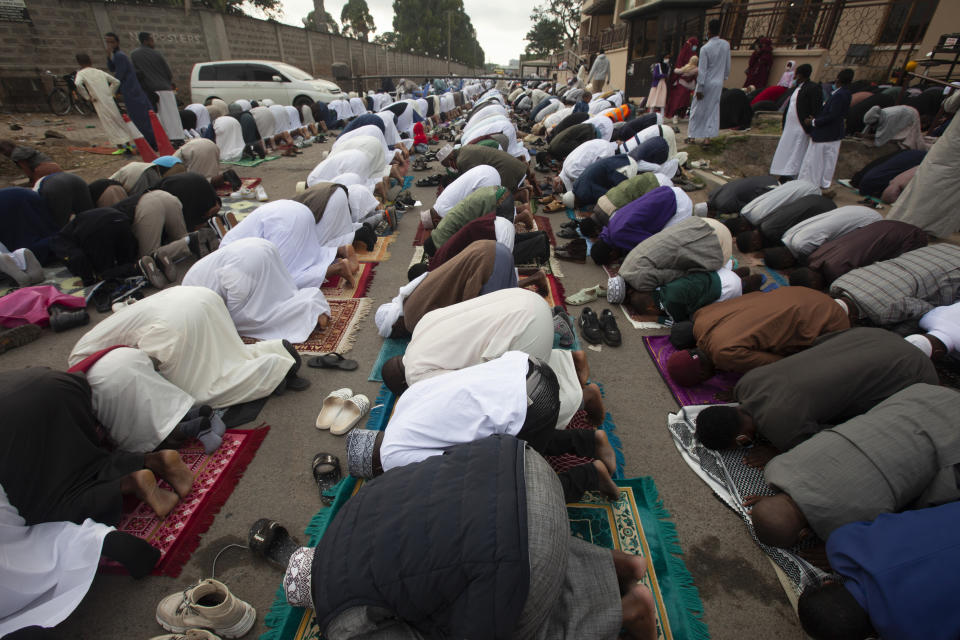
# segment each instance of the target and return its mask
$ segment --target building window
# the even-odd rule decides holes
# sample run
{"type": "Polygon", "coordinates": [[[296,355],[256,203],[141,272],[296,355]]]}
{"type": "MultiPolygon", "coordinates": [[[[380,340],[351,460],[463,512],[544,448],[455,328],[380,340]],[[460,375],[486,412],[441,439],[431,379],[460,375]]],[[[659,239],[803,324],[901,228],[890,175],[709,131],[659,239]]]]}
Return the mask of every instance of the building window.
{"type": "Polygon", "coordinates": [[[897,0],[891,4],[885,21],[878,37],[878,43],[895,44],[899,41],[901,31],[904,31],[904,43],[917,43],[922,40],[938,4],[939,0],[897,0]],[[911,16],[907,24],[907,18],[912,5],[916,5],[911,16]]]}

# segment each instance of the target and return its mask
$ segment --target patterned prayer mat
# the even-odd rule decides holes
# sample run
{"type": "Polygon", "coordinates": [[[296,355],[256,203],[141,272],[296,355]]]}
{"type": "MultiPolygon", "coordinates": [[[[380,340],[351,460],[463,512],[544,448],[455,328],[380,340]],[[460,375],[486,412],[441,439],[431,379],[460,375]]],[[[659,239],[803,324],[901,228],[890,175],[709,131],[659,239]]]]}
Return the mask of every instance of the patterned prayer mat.
{"type": "MultiPolygon", "coordinates": [[[[242,183],[242,187],[253,189],[262,183],[262,178],[241,178],[242,183]]],[[[217,195],[222,198],[229,197],[233,190],[228,183],[216,189],[217,195]]]]}
{"type": "Polygon", "coordinates": [[[422,221],[418,222],[418,227],[413,240],[412,243],[413,246],[422,246],[428,236],[430,235],[431,231],[424,228],[422,221]]]}
{"type": "MultiPolygon", "coordinates": [[[[615,432],[616,428],[610,413],[606,413],[603,424],[599,427],[595,427],[589,423],[584,410],[579,410],[567,425],[566,429],[599,429],[606,432],[608,439],[615,451],[616,459],[616,472],[611,476],[615,479],[623,479],[623,469],[625,462],[622,450],[622,444],[615,432]]],[[[558,474],[580,465],[592,462],[592,458],[582,458],[572,454],[565,454],[558,456],[547,456],[546,459],[558,474]]]]}
{"type": "MultiPolygon", "coordinates": [[[[325,330],[320,330],[318,326],[305,342],[292,345],[299,353],[309,355],[319,355],[334,352],[343,354],[351,350],[353,346],[362,321],[367,317],[372,306],[372,299],[363,297],[338,300],[328,300],[331,308],[331,318],[330,322],[325,330]]],[[[252,344],[259,340],[242,336],[243,343],[252,344]]]]}
{"type": "MultiPolygon", "coordinates": [[[[82,298],[86,298],[96,288],[96,284],[85,288],[81,279],[71,274],[67,268],[63,266],[44,267],[44,281],[33,286],[53,286],[61,293],[82,298]]],[[[10,284],[6,286],[0,286],[0,297],[19,288],[10,284]]]]}
{"type": "Polygon", "coordinates": [[[389,246],[396,240],[397,235],[391,235],[378,237],[375,247],[372,251],[358,251],[357,256],[360,262],[364,263],[373,262],[382,262],[388,260],[391,256],[389,246]]]}
{"type": "Polygon", "coordinates": [[[366,294],[372,281],[377,264],[376,262],[361,262],[360,267],[360,273],[356,280],[356,284],[351,288],[346,280],[338,275],[328,278],[321,287],[321,291],[328,301],[353,298],[361,298],[366,294]]]}
{"type": "Polygon", "coordinates": [[[552,247],[557,245],[556,238],[553,232],[551,223],[548,217],[540,215],[534,216],[535,228],[534,230],[544,231],[547,235],[552,247]]]}
{"type": "Polygon", "coordinates": [[[729,402],[731,393],[735,385],[742,375],[734,372],[720,372],[705,382],[694,387],[683,387],[675,383],[670,377],[667,371],[666,364],[669,357],[677,351],[669,341],[669,336],[644,336],[643,341],[657,369],[679,406],[718,404],[729,402]]]}
{"type": "MultiPolygon", "coordinates": [[[[593,494],[587,494],[581,502],[567,504],[571,534],[599,546],[644,556],[647,564],[647,573],[643,581],[652,591],[656,605],[658,639],[706,640],[710,636],[703,618],[703,606],[692,578],[681,557],[682,552],[674,525],[659,496],[653,478],[642,477],[618,482],[621,497],[614,503],[593,494]]],[[[320,640],[321,634],[312,610],[288,606],[281,587],[264,621],[269,630],[260,636],[260,640],[320,640]]],[[[358,491],[363,483],[353,478],[347,478],[339,485],[333,505],[317,513],[306,529],[310,546],[317,545],[334,516],[344,503],[358,491]]]]}
{"type": "MultiPolygon", "coordinates": [[[[152,574],[177,577],[199,543],[201,535],[209,529],[215,516],[231,494],[241,476],[261,445],[269,430],[269,425],[248,430],[230,429],[225,432],[221,446],[212,455],[206,455],[201,444],[195,440],[179,450],[180,456],[194,474],[193,489],[186,499],[181,501],[166,518],[161,519],[145,504],[139,503],[130,511],[125,510],[117,529],[142,538],[161,551],[161,558],[152,574]]],[[[101,567],[109,571],[124,571],[118,564],[102,560],[101,567]]],[[[166,489],[172,489],[162,480],[159,485],[166,489]]]]}
{"type": "Polygon", "coordinates": [[[238,222],[262,205],[267,203],[262,203],[258,201],[249,199],[228,199],[223,201],[220,212],[221,215],[225,216],[229,213],[233,213],[238,222]]]}
{"type": "Polygon", "coordinates": [[[677,414],[668,414],[667,427],[682,458],[691,468],[714,492],[718,497],[742,518],[754,540],[787,577],[794,590],[794,596],[799,595],[806,586],[817,584],[827,575],[797,555],[799,551],[816,543],[815,538],[790,550],[764,545],[756,539],[749,513],[742,505],[744,498],[754,495],[773,495],[774,491],[765,482],[762,470],[750,467],[743,463],[744,452],[740,449],[713,451],[706,449],[694,438],[696,417],[701,410],[710,405],[683,406],[677,414]]]}
{"type": "MultiPolygon", "coordinates": [[[[548,273],[546,276],[548,282],[549,290],[547,296],[542,296],[547,302],[551,308],[558,305],[566,310],[565,295],[565,291],[563,287],[554,275],[548,273]]],[[[525,289],[537,292],[536,288],[532,284],[525,289]]],[[[525,277],[521,275],[521,278],[525,277]]]]}

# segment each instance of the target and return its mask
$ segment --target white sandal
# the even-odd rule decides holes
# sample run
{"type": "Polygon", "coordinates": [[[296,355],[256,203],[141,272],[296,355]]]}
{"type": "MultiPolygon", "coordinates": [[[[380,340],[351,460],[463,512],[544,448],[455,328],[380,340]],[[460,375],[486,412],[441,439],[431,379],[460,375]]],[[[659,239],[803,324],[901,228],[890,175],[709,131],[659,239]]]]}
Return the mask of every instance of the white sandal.
{"type": "Polygon", "coordinates": [[[355,427],[364,416],[369,412],[370,404],[368,397],[362,394],[358,394],[346,400],[342,409],[339,413],[330,429],[331,434],[337,435],[341,435],[345,434],[355,427]]]}
{"type": "Polygon", "coordinates": [[[325,430],[330,429],[349,399],[353,396],[352,390],[348,388],[342,388],[332,392],[325,398],[320,412],[317,417],[315,425],[317,429],[325,430]]]}

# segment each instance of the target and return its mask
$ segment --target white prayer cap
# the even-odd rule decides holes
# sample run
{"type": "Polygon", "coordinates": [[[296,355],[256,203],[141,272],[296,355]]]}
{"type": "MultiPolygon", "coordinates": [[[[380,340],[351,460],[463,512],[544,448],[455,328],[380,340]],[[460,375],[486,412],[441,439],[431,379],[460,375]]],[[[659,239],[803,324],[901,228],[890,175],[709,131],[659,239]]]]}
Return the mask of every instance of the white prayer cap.
{"type": "Polygon", "coordinates": [[[307,183],[304,181],[300,181],[296,183],[296,187],[295,189],[297,194],[299,194],[305,192],[307,188],[307,183]]]}
{"type": "Polygon", "coordinates": [[[442,147],[436,154],[437,161],[442,163],[454,150],[453,145],[447,144],[442,147]]]}
{"type": "Polygon", "coordinates": [[[932,345],[928,338],[920,334],[913,334],[906,337],[905,340],[919,349],[928,357],[931,357],[932,353],[932,345]]]}
{"type": "Polygon", "coordinates": [[[420,218],[424,229],[431,230],[434,228],[433,222],[431,214],[431,210],[425,209],[420,210],[420,218]]]}
{"type": "Polygon", "coordinates": [[[708,214],[708,206],[706,202],[694,204],[693,212],[695,216],[702,217],[706,217],[708,214]]]}
{"type": "Polygon", "coordinates": [[[575,204],[575,197],[573,191],[566,191],[561,197],[563,204],[569,209],[573,209],[575,204]]]}

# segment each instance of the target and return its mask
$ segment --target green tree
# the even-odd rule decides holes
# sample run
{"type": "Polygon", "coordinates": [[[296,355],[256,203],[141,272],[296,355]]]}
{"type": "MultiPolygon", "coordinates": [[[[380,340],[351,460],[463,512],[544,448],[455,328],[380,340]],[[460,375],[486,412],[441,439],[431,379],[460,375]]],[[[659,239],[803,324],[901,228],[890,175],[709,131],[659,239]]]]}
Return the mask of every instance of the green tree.
{"type": "Polygon", "coordinates": [[[535,28],[540,23],[547,20],[556,22],[560,27],[563,40],[571,42],[577,38],[580,28],[580,0],[548,0],[543,4],[536,6],[530,16],[535,28]]]}
{"type": "Polygon", "coordinates": [[[484,53],[478,42],[475,29],[469,17],[465,12],[462,0],[394,0],[393,5],[394,11],[393,30],[396,35],[396,49],[405,52],[410,52],[445,58],[449,47],[451,59],[473,66],[483,66],[484,53]]]}
{"type": "Polygon", "coordinates": [[[376,31],[375,23],[370,13],[366,0],[348,0],[341,12],[340,21],[342,25],[343,35],[353,37],[367,42],[370,34],[376,31]]]}
{"type": "Polygon", "coordinates": [[[165,6],[184,7],[188,10],[198,7],[208,9],[213,11],[235,15],[246,15],[250,7],[258,9],[270,19],[278,19],[282,14],[282,0],[152,0],[146,4],[165,6]]]}
{"type": "Polygon", "coordinates": [[[564,34],[562,25],[556,20],[541,16],[526,34],[525,39],[528,43],[524,53],[538,57],[546,56],[562,50],[564,43],[564,34]]]}
{"type": "MultiPolygon", "coordinates": [[[[325,11],[323,13],[323,18],[321,22],[327,25],[329,31],[335,34],[339,34],[340,32],[339,27],[333,17],[329,12],[325,11]]],[[[311,10],[302,20],[305,29],[319,30],[314,20],[315,15],[315,11],[311,10]]]]}

